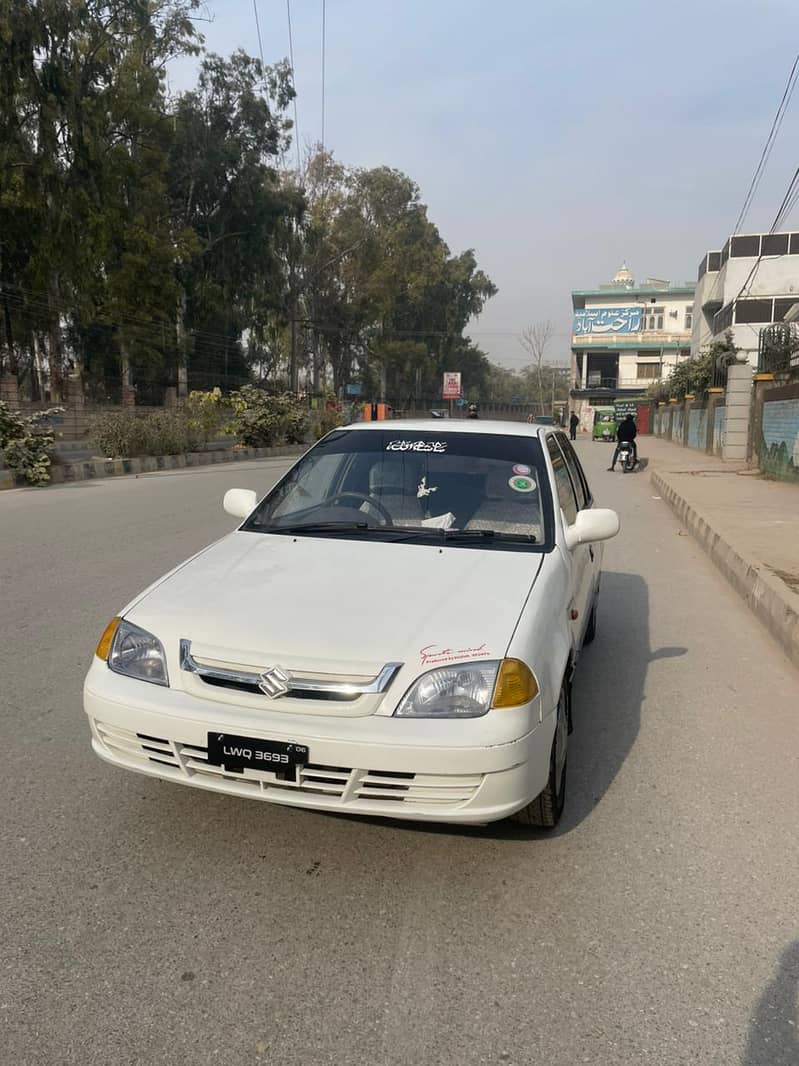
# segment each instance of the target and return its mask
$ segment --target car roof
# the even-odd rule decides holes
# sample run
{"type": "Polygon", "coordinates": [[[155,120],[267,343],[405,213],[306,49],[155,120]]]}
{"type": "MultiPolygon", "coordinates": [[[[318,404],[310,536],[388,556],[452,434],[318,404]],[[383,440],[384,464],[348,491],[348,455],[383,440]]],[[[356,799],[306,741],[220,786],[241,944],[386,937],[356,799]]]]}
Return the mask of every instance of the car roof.
{"type": "Polygon", "coordinates": [[[460,433],[528,437],[538,437],[561,427],[549,425],[497,420],[449,419],[399,419],[393,420],[353,423],[340,428],[348,431],[431,432],[441,435],[452,433],[460,433]]]}

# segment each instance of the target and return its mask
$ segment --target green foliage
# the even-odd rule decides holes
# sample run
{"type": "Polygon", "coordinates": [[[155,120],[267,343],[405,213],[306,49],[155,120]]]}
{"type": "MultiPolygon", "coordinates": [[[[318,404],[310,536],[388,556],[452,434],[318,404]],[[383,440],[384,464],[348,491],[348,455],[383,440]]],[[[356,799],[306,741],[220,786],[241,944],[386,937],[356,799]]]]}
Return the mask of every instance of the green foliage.
{"type": "Polygon", "coordinates": [[[225,412],[222,394],[219,387],[207,392],[197,390],[190,392],[183,407],[190,430],[197,434],[198,438],[205,443],[218,435],[222,431],[225,420],[225,412]]]}
{"type": "Polygon", "coordinates": [[[652,399],[661,402],[674,398],[681,401],[690,393],[700,399],[712,385],[720,364],[736,363],[738,350],[734,343],[732,333],[729,329],[723,339],[712,343],[695,356],[676,365],[666,381],[650,387],[648,394],[652,399]]]}
{"type": "Polygon", "coordinates": [[[91,427],[90,435],[100,454],[110,458],[127,458],[143,456],[174,455],[195,451],[203,441],[202,434],[193,428],[187,415],[182,410],[166,410],[140,415],[133,411],[106,413],[95,418],[91,427]]]}
{"type": "Polygon", "coordinates": [[[252,385],[245,385],[228,397],[234,412],[226,428],[242,445],[249,447],[266,447],[279,443],[299,444],[306,440],[309,424],[307,411],[298,399],[289,393],[272,395],[252,385]]]}
{"type": "MultiPolygon", "coordinates": [[[[59,394],[69,372],[77,369],[91,397],[118,399],[127,383],[156,404],[165,386],[185,381],[194,389],[220,385],[223,391],[257,376],[275,393],[287,385],[291,347],[315,393],[357,381],[371,398],[388,394],[395,402],[439,392],[442,370],[461,370],[469,389],[481,395],[489,382],[489,360],[464,336],[468,324],[497,290],[469,249],[453,254],[430,218],[414,180],[391,167],[347,168],[320,150],[301,175],[278,170],[291,136],[288,108],[295,92],[287,63],[269,66],[239,50],[228,58],[203,53],[194,88],[171,99],[164,76],[171,59],[200,51],[200,38],[192,19],[200,0],[16,0],[0,5],[0,372],[14,374],[27,395],[59,394]]],[[[287,408],[271,414],[277,435],[300,436],[305,429],[302,417],[287,408]]]]}
{"type": "Polygon", "coordinates": [[[64,408],[56,407],[27,416],[20,413],[11,411],[7,403],[0,401],[0,447],[5,463],[17,478],[24,478],[30,485],[44,485],[49,481],[52,452],[55,436],[52,426],[47,424],[50,416],[61,413],[64,408]]]}
{"type": "Polygon", "coordinates": [[[341,414],[337,409],[324,406],[311,413],[309,421],[310,434],[313,440],[321,439],[325,435],[343,424],[343,419],[341,414]]]}

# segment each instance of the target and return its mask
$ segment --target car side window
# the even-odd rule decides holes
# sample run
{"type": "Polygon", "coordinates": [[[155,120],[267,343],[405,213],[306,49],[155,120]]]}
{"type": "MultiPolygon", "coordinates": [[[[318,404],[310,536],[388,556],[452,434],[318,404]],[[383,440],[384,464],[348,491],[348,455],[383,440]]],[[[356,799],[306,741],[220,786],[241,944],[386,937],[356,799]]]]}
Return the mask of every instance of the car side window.
{"type": "Polygon", "coordinates": [[[547,438],[547,446],[552,464],[554,473],[559,502],[567,523],[571,525],[575,522],[578,508],[577,501],[571,479],[564,456],[559,447],[554,435],[549,434],[547,438]]]}
{"type": "Polygon", "coordinates": [[[578,510],[582,510],[591,505],[592,498],[583,469],[571,444],[564,434],[557,434],[558,443],[564,455],[568,469],[572,479],[577,497],[578,510]]]}

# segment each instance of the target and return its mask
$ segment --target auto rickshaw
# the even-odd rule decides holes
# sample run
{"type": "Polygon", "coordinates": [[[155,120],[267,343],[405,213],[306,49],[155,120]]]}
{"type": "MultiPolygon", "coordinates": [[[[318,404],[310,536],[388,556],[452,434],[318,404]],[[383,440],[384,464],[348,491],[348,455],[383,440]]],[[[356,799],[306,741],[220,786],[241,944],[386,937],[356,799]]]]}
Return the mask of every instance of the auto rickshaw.
{"type": "Polygon", "coordinates": [[[594,409],[594,421],[592,437],[594,441],[616,442],[617,422],[615,411],[613,407],[599,407],[594,409]]]}

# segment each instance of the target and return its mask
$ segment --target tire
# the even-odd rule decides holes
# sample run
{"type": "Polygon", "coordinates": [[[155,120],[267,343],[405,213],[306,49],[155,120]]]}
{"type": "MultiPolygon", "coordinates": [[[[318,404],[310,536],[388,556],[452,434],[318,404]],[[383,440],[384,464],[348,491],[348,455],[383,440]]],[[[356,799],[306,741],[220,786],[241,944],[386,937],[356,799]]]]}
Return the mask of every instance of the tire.
{"type": "Polygon", "coordinates": [[[514,822],[527,826],[548,829],[555,828],[561,817],[565,805],[567,766],[567,755],[569,724],[569,690],[564,680],[558,702],[556,728],[551,751],[549,777],[545,789],[533,800],[511,817],[514,822]]]}
{"type": "Polygon", "coordinates": [[[593,642],[596,636],[597,616],[597,605],[596,600],[593,604],[583,639],[583,648],[593,642]]]}

